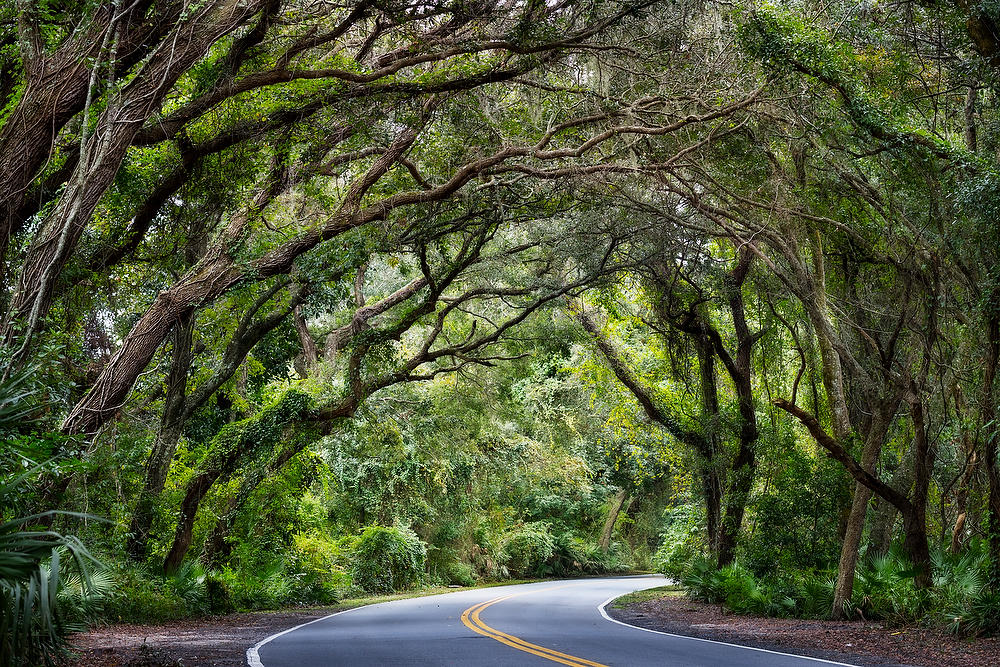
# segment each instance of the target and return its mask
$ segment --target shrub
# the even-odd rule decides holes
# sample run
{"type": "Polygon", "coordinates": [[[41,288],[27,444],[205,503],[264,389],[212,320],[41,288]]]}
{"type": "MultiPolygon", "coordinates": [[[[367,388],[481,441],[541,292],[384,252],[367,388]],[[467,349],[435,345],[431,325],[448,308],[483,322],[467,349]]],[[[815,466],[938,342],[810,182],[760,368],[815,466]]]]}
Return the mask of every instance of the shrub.
{"type": "Polygon", "coordinates": [[[846,608],[849,615],[869,619],[890,620],[898,622],[916,619],[922,615],[922,594],[918,594],[913,587],[913,567],[897,548],[893,548],[889,554],[865,559],[856,574],[853,596],[846,608]]]}
{"type": "Polygon", "coordinates": [[[803,576],[798,584],[799,615],[812,618],[827,618],[831,614],[836,580],[830,573],[810,573],[803,576]]]}
{"type": "Polygon", "coordinates": [[[342,598],[351,586],[351,578],[341,565],[343,555],[337,543],[323,536],[313,535],[297,534],[292,537],[291,562],[294,575],[299,581],[299,594],[301,601],[328,604],[336,602],[342,598]]]}
{"type": "Polygon", "coordinates": [[[582,559],[579,569],[585,573],[594,574],[622,573],[631,570],[631,565],[621,546],[613,543],[610,549],[605,552],[597,544],[580,542],[580,552],[582,559]]]}
{"type": "MultiPolygon", "coordinates": [[[[67,626],[58,595],[62,581],[75,574],[83,591],[90,587],[90,566],[97,563],[76,537],[62,535],[50,530],[34,529],[33,524],[41,518],[56,513],[48,512],[43,514],[17,517],[0,524],[0,665],[28,665],[49,664],[63,653],[64,635],[73,628],[67,626]]],[[[7,498],[16,492],[23,476],[10,483],[0,485],[0,498],[7,498]]],[[[10,508],[0,501],[0,515],[10,508]]]]}
{"type": "Polygon", "coordinates": [[[471,562],[474,568],[480,575],[489,579],[498,580],[507,578],[511,575],[507,564],[508,556],[504,549],[504,537],[501,532],[488,525],[480,525],[475,531],[474,535],[475,543],[470,551],[471,562]]]}
{"type": "Polygon", "coordinates": [[[426,546],[413,531],[402,527],[369,526],[363,530],[353,548],[351,572],[354,584],[362,590],[371,593],[388,593],[416,586],[422,581],[427,551],[426,546]]]}
{"type": "Polygon", "coordinates": [[[503,541],[503,547],[509,571],[512,576],[519,577],[541,576],[547,574],[545,567],[550,558],[554,555],[556,548],[556,542],[551,534],[549,524],[542,522],[532,522],[524,525],[506,535],[503,541]]]}
{"type": "Polygon", "coordinates": [[[692,561],[704,551],[703,527],[700,522],[701,511],[696,505],[683,505],[675,508],[668,508],[663,514],[664,530],[661,536],[661,545],[653,556],[652,565],[656,571],[675,579],[680,579],[692,561]]]}
{"type": "Polygon", "coordinates": [[[438,570],[441,577],[446,584],[465,586],[474,586],[477,580],[472,566],[460,561],[452,561],[438,570]]]}
{"type": "Polygon", "coordinates": [[[235,570],[226,566],[218,575],[219,582],[229,593],[233,606],[239,610],[254,610],[275,609],[296,601],[295,595],[297,590],[296,582],[286,574],[282,563],[274,562],[252,571],[246,570],[235,570]]]}
{"type": "Polygon", "coordinates": [[[103,617],[111,621],[126,622],[140,622],[169,620],[183,618],[191,615],[195,611],[188,608],[186,601],[177,595],[171,587],[167,586],[165,578],[152,575],[142,569],[124,566],[118,566],[111,572],[116,584],[112,592],[105,599],[103,605],[103,617]]]}
{"type": "Polygon", "coordinates": [[[228,587],[225,581],[217,574],[213,573],[208,575],[204,580],[205,590],[205,595],[208,612],[215,614],[227,614],[235,611],[235,605],[228,587]]]}

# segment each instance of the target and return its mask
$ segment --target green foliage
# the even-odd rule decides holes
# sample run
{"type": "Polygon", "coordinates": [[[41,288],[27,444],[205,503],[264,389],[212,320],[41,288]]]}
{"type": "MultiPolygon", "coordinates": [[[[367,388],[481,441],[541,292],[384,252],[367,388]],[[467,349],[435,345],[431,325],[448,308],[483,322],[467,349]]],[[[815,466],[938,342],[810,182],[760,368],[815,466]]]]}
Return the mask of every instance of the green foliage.
{"type": "MultiPolygon", "coordinates": [[[[848,615],[858,619],[877,620],[897,624],[918,622],[940,628],[957,635],[974,637],[994,634],[1000,630],[1000,621],[996,616],[997,592],[986,584],[989,559],[983,543],[976,541],[963,554],[955,555],[940,551],[934,553],[934,589],[917,593],[912,585],[913,567],[895,544],[887,555],[864,558],[858,567],[853,595],[846,608],[848,615]]],[[[724,605],[735,613],[785,617],[828,618],[832,609],[835,574],[829,571],[783,570],[773,576],[759,577],[738,561],[718,570],[710,559],[695,557],[682,568],[680,579],[688,595],[694,599],[724,605]]]]}
{"type": "Polygon", "coordinates": [[[311,407],[311,399],[307,394],[296,389],[288,389],[269,405],[253,416],[241,421],[226,424],[213,439],[202,465],[203,469],[219,469],[227,473],[232,471],[241,459],[251,457],[259,453],[271,450],[284,433],[284,429],[291,421],[302,418],[311,407]]]}
{"type": "Polygon", "coordinates": [[[454,560],[447,563],[437,571],[443,582],[447,584],[465,586],[473,586],[477,583],[477,579],[475,571],[472,565],[460,561],[454,560]]]}
{"type": "Polygon", "coordinates": [[[674,579],[681,577],[687,570],[689,563],[704,550],[704,529],[701,523],[701,509],[691,504],[665,510],[663,518],[666,527],[661,537],[662,543],[655,553],[652,563],[656,571],[674,579]]]}
{"type": "Polygon", "coordinates": [[[301,600],[296,589],[297,579],[288,575],[283,564],[276,561],[251,571],[244,569],[240,571],[226,566],[218,575],[219,582],[226,591],[234,607],[239,610],[254,610],[277,609],[301,600]]]}
{"type": "Polygon", "coordinates": [[[546,574],[546,568],[556,552],[556,539],[552,536],[549,524],[542,522],[532,522],[521,526],[508,533],[503,540],[503,547],[506,558],[506,564],[512,576],[519,577],[542,576],[546,574]]]}
{"type": "Polygon", "coordinates": [[[774,447],[770,457],[781,464],[773,475],[769,493],[759,493],[749,501],[755,528],[741,543],[740,556],[745,565],[758,574],[765,575],[781,571],[824,568],[839,558],[840,544],[838,502],[844,502],[848,497],[844,482],[845,476],[839,464],[826,458],[817,459],[797,449],[789,437],[776,443],[764,442],[774,447]],[[843,489],[844,495],[837,493],[843,489]]]}
{"type": "Polygon", "coordinates": [[[352,564],[350,570],[354,585],[367,593],[389,593],[414,587],[423,580],[427,550],[426,545],[410,528],[376,526],[365,527],[352,548],[352,564]]]}
{"type": "MultiPolygon", "coordinates": [[[[62,652],[64,635],[72,626],[68,626],[61,607],[64,599],[59,596],[69,577],[72,585],[80,590],[81,604],[92,601],[90,570],[95,561],[78,538],[53,531],[33,527],[37,521],[53,516],[51,512],[46,514],[12,518],[0,524],[0,663],[18,665],[50,664],[62,652]]],[[[6,496],[11,489],[0,487],[0,496],[6,496]]],[[[0,507],[1,514],[6,508],[0,507]]]]}
{"type": "Polygon", "coordinates": [[[301,587],[301,594],[305,599],[326,604],[330,604],[342,599],[351,586],[351,577],[343,567],[345,557],[338,543],[322,535],[298,533],[294,536],[290,556],[291,567],[301,587]]]}
{"type": "MultiPolygon", "coordinates": [[[[26,515],[16,515],[28,479],[51,466],[25,459],[23,447],[8,453],[8,442],[3,440],[4,458],[10,457],[21,465],[14,475],[0,480],[0,591],[0,665],[22,665],[49,664],[63,653],[65,633],[74,626],[67,624],[67,615],[63,608],[75,589],[78,608],[82,608],[100,596],[100,591],[92,585],[91,570],[96,562],[78,537],[65,535],[38,525],[68,513],[52,511],[26,515]]],[[[0,436],[22,425],[34,408],[38,392],[30,386],[32,369],[0,381],[0,436]]]]}

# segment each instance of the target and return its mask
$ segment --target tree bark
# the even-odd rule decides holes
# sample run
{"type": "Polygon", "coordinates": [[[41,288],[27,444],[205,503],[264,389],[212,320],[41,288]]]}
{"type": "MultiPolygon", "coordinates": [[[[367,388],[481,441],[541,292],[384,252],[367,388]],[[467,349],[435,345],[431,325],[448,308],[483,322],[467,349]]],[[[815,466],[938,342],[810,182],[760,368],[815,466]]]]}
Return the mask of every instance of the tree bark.
{"type": "Polygon", "coordinates": [[[294,365],[297,373],[303,378],[308,377],[309,372],[313,370],[319,359],[319,354],[318,347],[309,330],[304,319],[301,314],[301,306],[296,306],[292,312],[292,320],[298,336],[303,351],[300,359],[297,358],[294,365]]]}
{"type": "MultiPolygon", "coordinates": [[[[156,41],[176,19],[180,9],[180,3],[164,3],[152,18],[147,15],[151,1],[141,0],[120,8],[106,2],[95,8],[88,24],[49,54],[37,36],[24,52],[24,90],[0,127],[0,221],[0,261],[4,258],[11,239],[20,229],[25,217],[25,209],[32,182],[45,167],[60,130],[85,107],[92,77],[90,68],[109,64],[100,57],[105,33],[110,30],[113,16],[118,36],[115,69],[120,73],[133,66],[143,54],[142,46],[151,40],[156,41]]],[[[28,16],[24,19],[33,25],[38,17],[28,16]]]]}
{"type": "Polygon", "coordinates": [[[715,352],[711,342],[705,335],[695,341],[698,359],[702,402],[702,417],[707,423],[704,435],[706,452],[699,453],[698,476],[701,478],[706,509],[706,529],[710,554],[718,558],[721,534],[722,514],[722,506],[724,491],[717,456],[720,450],[719,436],[720,420],[717,379],[715,365],[715,352]]]}
{"type": "MultiPolygon", "coordinates": [[[[855,576],[868,506],[873,494],[870,488],[856,481],[851,507],[843,540],[834,593],[834,602],[831,615],[836,620],[844,617],[846,603],[852,598],[855,576]]],[[[861,465],[871,474],[875,475],[875,466],[880,456],[883,444],[892,420],[900,401],[898,394],[894,399],[888,399],[879,403],[875,408],[862,453],[861,465]]]]}
{"type": "Polygon", "coordinates": [[[628,497],[627,491],[623,489],[615,494],[611,500],[608,512],[599,541],[599,546],[602,552],[606,553],[609,551],[614,527],[617,521],[620,512],[628,497]]]}
{"type": "Polygon", "coordinates": [[[720,567],[727,565],[735,559],[736,548],[746,508],[756,475],[756,449],[759,433],[752,385],[753,373],[752,354],[754,345],[762,333],[751,334],[747,324],[742,289],[754,256],[745,248],[738,252],[737,264],[728,277],[727,300],[732,317],[737,343],[736,354],[734,358],[727,354],[717,331],[712,330],[718,354],[726,366],[736,391],[740,421],[738,450],[732,465],[731,480],[726,499],[725,513],[720,531],[719,556],[718,563],[720,567]]]}
{"type": "Polygon", "coordinates": [[[188,20],[176,26],[169,37],[157,46],[139,71],[101,113],[91,136],[84,136],[77,166],[51,215],[43,222],[40,231],[25,257],[5,322],[4,337],[13,341],[21,321],[25,323],[23,350],[30,341],[38,322],[48,311],[55,281],[73,253],[99,200],[111,185],[135,136],[162,101],[178,78],[200,59],[217,40],[240,26],[263,6],[264,0],[208,4],[188,20]]]}

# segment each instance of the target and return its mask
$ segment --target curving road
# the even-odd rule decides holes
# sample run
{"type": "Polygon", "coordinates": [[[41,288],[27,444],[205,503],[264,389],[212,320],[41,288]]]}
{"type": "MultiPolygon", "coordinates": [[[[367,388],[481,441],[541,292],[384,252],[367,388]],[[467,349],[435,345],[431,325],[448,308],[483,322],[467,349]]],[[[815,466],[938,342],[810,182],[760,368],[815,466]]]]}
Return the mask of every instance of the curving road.
{"type": "Polygon", "coordinates": [[[247,652],[250,667],[300,667],[410,665],[550,666],[560,664],[581,667],[675,665],[679,666],[816,667],[821,664],[844,664],[643,630],[612,621],[603,612],[603,604],[625,593],[666,584],[666,580],[657,575],[544,582],[474,590],[389,602],[341,612],[269,637],[247,652]]]}

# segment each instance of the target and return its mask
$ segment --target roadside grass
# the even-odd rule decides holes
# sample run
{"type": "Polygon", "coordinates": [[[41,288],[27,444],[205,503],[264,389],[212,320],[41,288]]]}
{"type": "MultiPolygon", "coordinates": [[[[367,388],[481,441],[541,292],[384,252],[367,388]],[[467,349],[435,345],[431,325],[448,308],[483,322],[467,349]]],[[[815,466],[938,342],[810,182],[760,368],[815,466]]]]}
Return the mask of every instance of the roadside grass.
{"type": "Polygon", "coordinates": [[[614,599],[609,606],[614,609],[623,609],[629,605],[654,599],[660,599],[666,597],[683,595],[684,591],[683,587],[678,584],[669,584],[669,585],[636,591],[614,599]]]}
{"type": "Polygon", "coordinates": [[[549,581],[550,579],[516,579],[482,583],[472,586],[434,586],[383,595],[352,598],[346,598],[334,604],[328,605],[310,605],[285,607],[278,609],[255,612],[265,614],[286,614],[290,612],[328,611],[332,613],[363,606],[398,600],[423,597],[468,590],[474,590],[528,583],[549,581]]]}

